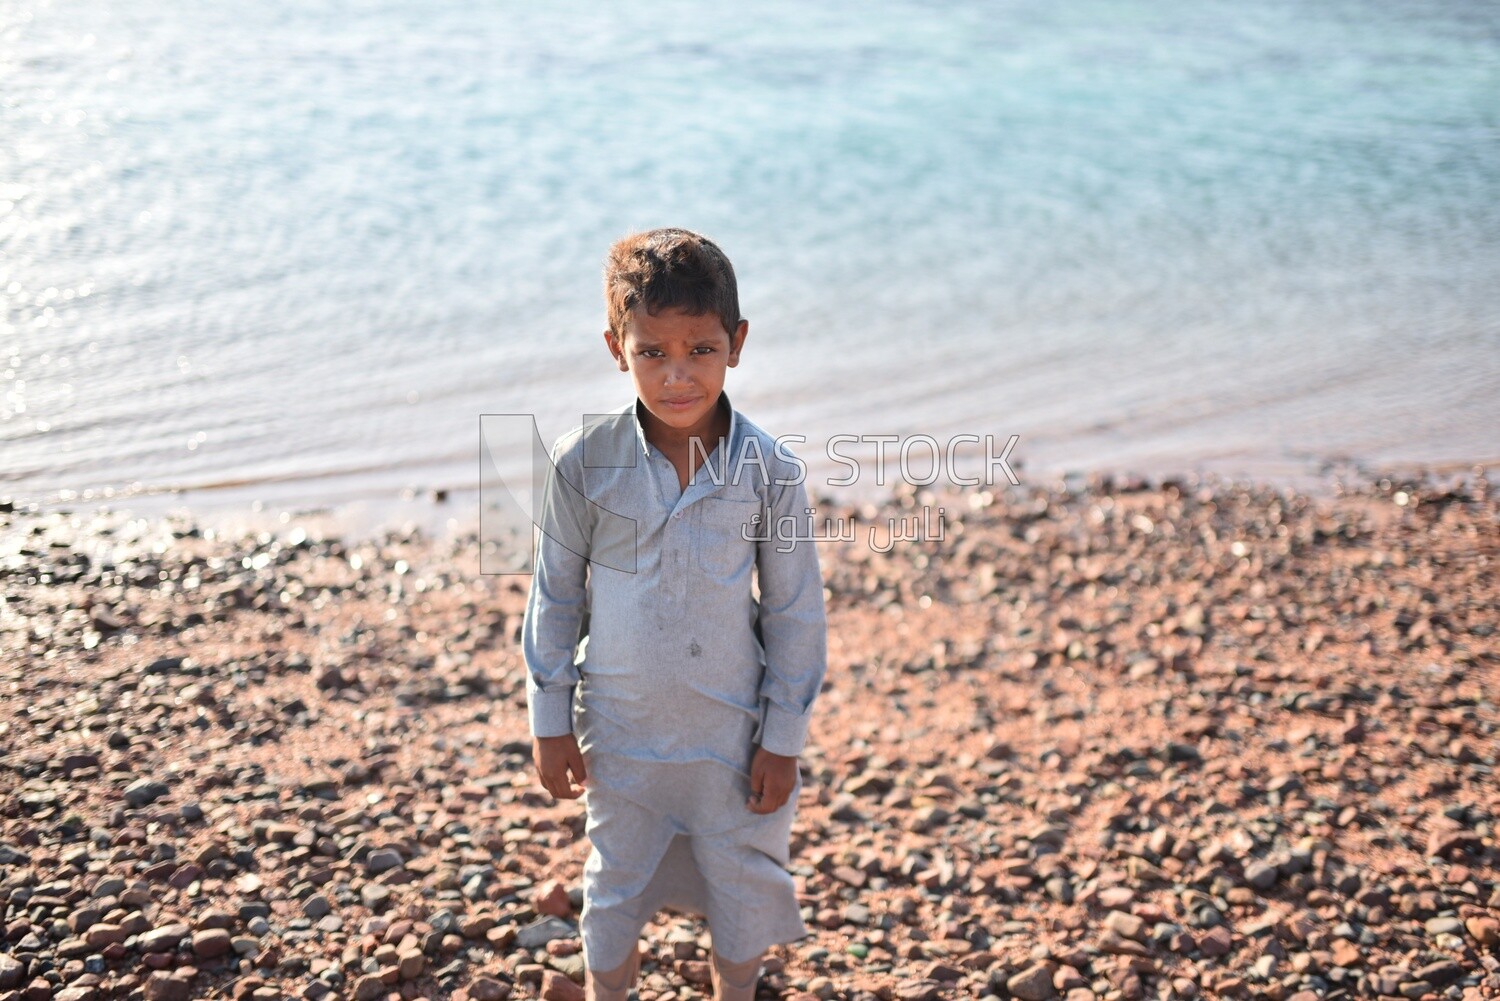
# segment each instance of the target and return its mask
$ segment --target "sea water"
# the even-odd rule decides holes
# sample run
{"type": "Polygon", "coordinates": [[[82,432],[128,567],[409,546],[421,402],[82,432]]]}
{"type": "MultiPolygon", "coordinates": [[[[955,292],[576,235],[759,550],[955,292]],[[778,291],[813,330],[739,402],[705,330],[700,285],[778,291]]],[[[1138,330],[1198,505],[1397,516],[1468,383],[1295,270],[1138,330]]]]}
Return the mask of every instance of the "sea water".
{"type": "MultiPolygon", "coordinates": [[[[0,19],[0,494],[50,504],[328,504],[447,493],[451,506],[471,508],[481,479],[481,414],[533,414],[546,442],[589,413],[629,403],[632,385],[606,354],[600,268],[609,242],[635,229],[678,224],[711,235],[736,263],[750,339],[727,385],[735,404],[773,434],[800,434],[815,477],[831,435],[1019,436],[1011,456],[1024,479],[1072,470],[1207,471],[1274,479],[1313,475],[1338,463],[1459,468],[1500,455],[1500,6],[1489,3],[1251,0],[1025,2],[454,4],[392,0],[327,4],[8,0],[0,19]]],[[[520,444],[497,449],[498,468],[525,456],[520,444]]]]}

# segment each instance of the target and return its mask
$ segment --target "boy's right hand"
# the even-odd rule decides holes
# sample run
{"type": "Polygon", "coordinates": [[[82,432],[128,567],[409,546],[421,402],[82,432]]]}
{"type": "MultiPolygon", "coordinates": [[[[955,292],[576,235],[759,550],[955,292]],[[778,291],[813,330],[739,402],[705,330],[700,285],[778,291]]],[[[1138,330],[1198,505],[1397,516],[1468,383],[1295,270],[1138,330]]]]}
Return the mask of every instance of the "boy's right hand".
{"type": "Polygon", "coordinates": [[[553,737],[533,738],[533,758],[541,782],[545,789],[557,799],[577,799],[582,795],[587,778],[585,764],[574,733],[553,737]],[[569,773],[577,784],[576,788],[569,782],[569,773]]]}

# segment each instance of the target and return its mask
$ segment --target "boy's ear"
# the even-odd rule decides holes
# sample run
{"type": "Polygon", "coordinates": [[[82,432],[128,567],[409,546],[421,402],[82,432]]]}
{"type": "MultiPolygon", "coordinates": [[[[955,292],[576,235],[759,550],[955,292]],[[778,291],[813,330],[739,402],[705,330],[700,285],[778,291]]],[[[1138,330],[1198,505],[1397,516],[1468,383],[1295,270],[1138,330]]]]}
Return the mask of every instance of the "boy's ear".
{"type": "Polygon", "coordinates": [[[607,348],[615,359],[621,372],[629,372],[628,364],[625,357],[622,345],[610,329],[606,329],[603,333],[607,348]]]}
{"type": "Polygon", "coordinates": [[[739,356],[748,333],[748,320],[741,319],[731,339],[731,346],[727,362],[728,367],[737,367],[739,356]]]}

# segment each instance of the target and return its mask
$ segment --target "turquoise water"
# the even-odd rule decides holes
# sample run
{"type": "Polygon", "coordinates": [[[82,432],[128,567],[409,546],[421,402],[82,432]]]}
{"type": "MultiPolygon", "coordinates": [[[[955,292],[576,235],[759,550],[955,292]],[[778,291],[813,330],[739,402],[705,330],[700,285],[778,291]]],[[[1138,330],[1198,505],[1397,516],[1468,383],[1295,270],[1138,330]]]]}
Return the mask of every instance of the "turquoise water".
{"type": "Polygon", "coordinates": [[[459,499],[476,486],[479,413],[535,413],[548,439],[582,414],[626,403],[631,386],[604,354],[599,270],[608,242],[634,229],[679,224],[711,234],[735,260],[751,335],[730,392],[768,431],[805,433],[811,455],[829,434],[1020,434],[1015,455],[1033,475],[1070,469],[1189,470],[1294,479],[1338,463],[1456,465],[1495,458],[1500,394],[1500,6],[1473,3],[1237,2],[758,4],[754,13],[705,4],[435,5],[404,0],[340,5],[0,1],[0,494],[44,502],[337,503],[446,488],[459,499]]]}

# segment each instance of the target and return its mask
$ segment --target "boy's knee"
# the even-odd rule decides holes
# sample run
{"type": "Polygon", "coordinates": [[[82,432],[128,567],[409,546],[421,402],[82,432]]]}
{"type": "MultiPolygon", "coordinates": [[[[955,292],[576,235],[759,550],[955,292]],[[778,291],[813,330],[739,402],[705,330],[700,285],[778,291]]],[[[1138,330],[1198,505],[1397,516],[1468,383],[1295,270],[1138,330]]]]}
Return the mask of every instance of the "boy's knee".
{"type": "Polygon", "coordinates": [[[610,908],[622,906],[640,897],[649,885],[652,875],[650,871],[632,870],[605,867],[584,873],[583,899],[584,910],[592,912],[600,908],[610,908]]]}

